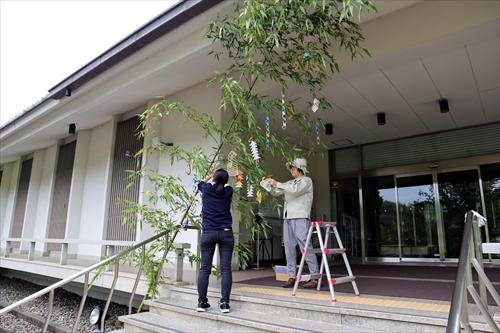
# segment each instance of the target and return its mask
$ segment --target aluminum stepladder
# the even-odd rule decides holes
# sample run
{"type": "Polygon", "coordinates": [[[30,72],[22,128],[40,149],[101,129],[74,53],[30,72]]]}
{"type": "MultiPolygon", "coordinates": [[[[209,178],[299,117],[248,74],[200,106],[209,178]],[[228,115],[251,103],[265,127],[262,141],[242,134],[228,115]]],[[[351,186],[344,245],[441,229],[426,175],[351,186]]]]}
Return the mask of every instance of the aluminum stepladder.
{"type": "Polygon", "coordinates": [[[317,290],[320,291],[323,274],[323,270],[325,270],[328,284],[332,299],[332,302],[336,302],[334,289],[334,285],[337,285],[351,282],[354,290],[355,295],[359,296],[359,292],[346,254],[346,250],[343,246],[336,226],[336,222],[314,221],[309,221],[309,229],[304,248],[301,249],[302,255],[292,294],[295,297],[299,282],[306,281],[313,279],[318,279],[318,283],[317,290]],[[349,275],[344,277],[332,278],[328,262],[328,254],[341,254],[349,275]],[[321,253],[322,255],[320,270],[319,274],[302,275],[306,256],[311,249],[315,253],[321,253]],[[312,235],[315,230],[317,232],[320,248],[309,248],[309,245],[312,244],[312,235]],[[339,248],[328,248],[329,244],[330,234],[333,230],[339,248]],[[326,228],[324,239],[322,239],[321,232],[321,228],[326,228]]]}

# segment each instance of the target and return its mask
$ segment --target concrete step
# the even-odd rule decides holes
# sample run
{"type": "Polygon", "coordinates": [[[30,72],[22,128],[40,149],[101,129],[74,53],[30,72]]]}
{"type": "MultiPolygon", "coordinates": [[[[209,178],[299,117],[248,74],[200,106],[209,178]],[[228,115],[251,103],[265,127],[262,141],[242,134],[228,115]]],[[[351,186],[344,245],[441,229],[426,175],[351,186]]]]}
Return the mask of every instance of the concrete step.
{"type": "MultiPolygon", "coordinates": [[[[128,315],[119,317],[119,320],[124,323],[124,332],[130,333],[141,332],[168,333],[191,332],[197,331],[200,332],[204,332],[208,329],[200,329],[199,325],[193,325],[190,320],[186,320],[186,318],[181,317],[169,316],[165,317],[156,313],[148,312],[143,312],[143,313],[128,315]]],[[[232,332],[229,330],[219,330],[222,332],[232,332]]]]}
{"type": "Polygon", "coordinates": [[[360,331],[359,328],[320,322],[317,324],[308,320],[293,318],[294,317],[279,318],[273,313],[266,313],[237,309],[232,308],[232,312],[228,314],[221,314],[218,309],[215,303],[209,311],[200,313],[196,311],[196,304],[190,301],[177,299],[173,300],[160,299],[149,303],[150,308],[150,312],[157,314],[165,318],[177,318],[177,320],[186,320],[190,325],[189,329],[195,329],[204,331],[211,330],[243,331],[274,332],[307,332],[311,333],[322,332],[351,332],[360,331]]]}
{"type": "MultiPolygon", "coordinates": [[[[231,307],[234,313],[244,312],[266,314],[272,314],[272,323],[286,323],[287,318],[292,318],[309,321],[309,325],[304,328],[309,329],[315,328],[312,323],[316,322],[320,324],[333,325],[344,330],[350,328],[357,328],[357,331],[414,332],[445,332],[447,323],[447,314],[397,309],[384,308],[352,306],[344,303],[313,302],[298,298],[289,298],[261,295],[245,295],[231,294],[231,307]]],[[[197,290],[191,287],[172,287],[167,297],[157,300],[157,302],[173,303],[182,301],[192,308],[197,304],[197,290]]],[[[216,305],[220,296],[219,292],[209,291],[208,296],[212,304],[216,305]]],[[[479,331],[490,331],[486,325],[479,323],[473,323],[473,327],[479,331]]]]}

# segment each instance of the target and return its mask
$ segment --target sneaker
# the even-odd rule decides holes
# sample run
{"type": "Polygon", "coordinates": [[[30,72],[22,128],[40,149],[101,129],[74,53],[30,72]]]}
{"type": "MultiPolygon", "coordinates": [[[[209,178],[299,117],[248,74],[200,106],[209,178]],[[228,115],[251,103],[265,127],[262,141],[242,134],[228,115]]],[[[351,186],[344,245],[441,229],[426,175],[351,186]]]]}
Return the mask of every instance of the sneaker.
{"type": "Polygon", "coordinates": [[[198,302],[197,311],[200,312],[205,312],[211,307],[209,303],[206,301],[202,302],[198,302]]]}
{"type": "Polygon", "coordinates": [[[229,313],[230,311],[230,307],[229,303],[225,302],[220,302],[219,304],[219,308],[222,313],[229,313]]]}

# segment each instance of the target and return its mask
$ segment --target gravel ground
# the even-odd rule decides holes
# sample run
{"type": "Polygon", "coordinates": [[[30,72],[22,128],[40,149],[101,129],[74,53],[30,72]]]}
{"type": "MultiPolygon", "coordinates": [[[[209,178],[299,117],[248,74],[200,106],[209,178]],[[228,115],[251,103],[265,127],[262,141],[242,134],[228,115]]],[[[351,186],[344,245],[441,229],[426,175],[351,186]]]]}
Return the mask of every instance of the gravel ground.
{"type": "MultiPolygon", "coordinates": [[[[59,288],[55,290],[55,294],[53,312],[51,318],[51,323],[55,323],[71,330],[76,319],[77,313],[81,300],[81,296],[66,291],[59,288]]],[[[11,304],[43,288],[32,283],[18,279],[12,279],[0,276],[0,303],[5,305],[11,304]]],[[[0,331],[5,330],[15,332],[34,332],[41,331],[39,328],[11,314],[8,314],[0,319],[0,331]]],[[[127,314],[128,307],[111,302],[108,311],[109,318],[106,321],[105,330],[110,331],[123,328],[121,323],[117,320],[118,316],[127,314]]],[[[98,305],[104,308],[106,302],[88,297],[87,298],[84,310],[80,318],[78,332],[91,332],[95,329],[90,326],[88,319],[91,311],[94,307],[98,305]]],[[[44,318],[46,317],[48,304],[48,294],[47,294],[33,301],[23,305],[19,309],[24,312],[38,315],[44,318]]]]}
{"type": "Polygon", "coordinates": [[[9,313],[1,317],[0,324],[0,332],[12,333],[19,332],[41,332],[41,328],[30,323],[9,313]]]}

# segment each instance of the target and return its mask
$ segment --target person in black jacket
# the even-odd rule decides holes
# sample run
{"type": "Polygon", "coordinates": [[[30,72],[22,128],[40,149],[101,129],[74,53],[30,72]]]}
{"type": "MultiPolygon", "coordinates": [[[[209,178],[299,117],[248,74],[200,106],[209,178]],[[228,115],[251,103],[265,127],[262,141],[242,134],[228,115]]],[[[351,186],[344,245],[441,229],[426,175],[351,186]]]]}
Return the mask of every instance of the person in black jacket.
{"type": "Polygon", "coordinates": [[[209,278],[211,272],[214,253],[216,244],[218,243],[220,259],[220,268],[222,276],[221,287],[221,298],[219,304],[219,308],[222,313],[230,313],[229,301],[232,284],[231,262],[234,245],[234,238],[232,230],[232,218],[230,210],[233,192],[233,188],[228,185],[228,172],[224,169],[217,169],[214,174],[198,184],[198,188],[202,195],[202,226],[201,249],[201,266],[198,281],[198,304],[197,311],[204,312],[210,308],[207,297],[207,293],[209,278]],[[212,177],[212,181],[208,180],[212,177]]]}

